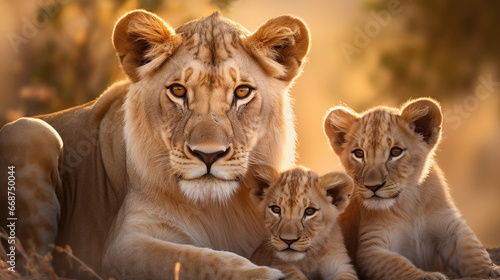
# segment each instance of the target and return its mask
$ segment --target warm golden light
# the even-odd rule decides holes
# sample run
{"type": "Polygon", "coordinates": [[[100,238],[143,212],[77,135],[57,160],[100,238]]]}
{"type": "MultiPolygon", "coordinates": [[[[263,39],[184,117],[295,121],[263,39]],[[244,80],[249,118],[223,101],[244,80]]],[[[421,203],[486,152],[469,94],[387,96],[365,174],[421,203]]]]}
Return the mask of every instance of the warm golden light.
{"type": "MultiPolygon", "coordinates": [[[[21,117],[60,110],[95,99],[114,81],[125,78],[119,67],[110,38],[116,19],[126,11],[140,7],[152,10],[175,27],[195,18],[207,15],[222,6],[222,14],[252,31],[269,18],[285,14],[292,14],[303,19],[311,29],[312,45],[302,76],[297,79],[291,91],[298,135],[297,163],[306,166],[320,174],[342,169],[336,155],[331,151],[323,131],[323,119],[328,109],[335,105],[345,104],[360,112],[376,105],[398,106],[410,98],[430,96],[440,101],[445,115],[443,131],[444,136],[437,152],[437,161],[446,174],[454,199],[463,216],[486,247],[500,247],[500,89],[498,16],[500,6],[497,2],[439,1],[443,7],[436,7],[429,2],[409,1],[298,1],[294,0],[184,1],[179,0],[165,1],[90,1],[50,1],[44,6],[37,1],[22,0],[1,3],[0,8],[5,11],[0,30],[4,40],[0,41],[2,92],[0,96],[0,125],[21,117]]],[[[176,274],[180,266],[177,262],[176,274]]]]}

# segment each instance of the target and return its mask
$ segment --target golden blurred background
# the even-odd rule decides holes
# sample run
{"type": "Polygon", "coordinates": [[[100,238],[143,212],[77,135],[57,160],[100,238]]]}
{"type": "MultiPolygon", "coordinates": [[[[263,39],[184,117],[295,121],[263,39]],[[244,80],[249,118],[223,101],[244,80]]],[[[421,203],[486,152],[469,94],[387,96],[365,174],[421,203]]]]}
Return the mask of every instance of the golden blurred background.
{"type": "Polygon", "coordinates": [[[376,105],[398,106],[410,98],[430,96],[440,101],[445,114],[444,137],[439,149],[437,159],[448,179],[453,197],[466,220],[486,247],[500,247],[500,9],[500,1],[436,0],[350,0],[324,0],[310,1],[288,0],[99,0],[19,0],[1,2],[0,78],[2,89],[0,96],[0,126],[19,117],[52,112],[86,102],[95,98],[114,81],[125,78],[119,67],[110,39],[114,22],[126,11],[137,8],[143,8],[157,13],[174,27],[217,10],[252,31],[270,18],[284,14],[292,14],[305,20],[311,30],[312,46],[305,70],[292,89],[298,136],[298,162],[321,174],[342,169],[337,158],[328,146],[322,127],[323,118],[329,107],[343,103],[358,111],[362,111],[376,105]]]}

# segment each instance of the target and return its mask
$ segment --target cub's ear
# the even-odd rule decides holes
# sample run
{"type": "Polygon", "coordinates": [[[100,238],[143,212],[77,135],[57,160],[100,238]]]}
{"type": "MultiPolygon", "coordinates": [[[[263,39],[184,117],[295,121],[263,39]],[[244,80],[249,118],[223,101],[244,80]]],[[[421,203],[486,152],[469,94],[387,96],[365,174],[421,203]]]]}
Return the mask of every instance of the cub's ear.
{"type": "Polygon", "coordinates": [[[441,134],[442,116],[441,108],[438,102],[429,98],[421,98],[409,102],[404,105],[401,111],[401,117],[410,124],[410,128],[417,134],[421,135],[424,142],[433,147],[439,140],[441,134]]]}
{"type": "Polygon", "coordinates": [[[354,187],[354,182],[352,178],[344,172],[333,172],[322,176],[319,178],[319,182],[322,187],[326,190],[326,195],[332,198],[332,204],[335,205],[340,212],[343,212],[349,203],[349,199],[353,191],[354,187]]]}
{"type": "Polygon", "coordinates": [[[287,81],[291,81],[300,74],[301,68],[305,57],[309,50],[310,40],[309,30],[304,22],[298,18],[291,16],[281,16],[268,21],[261,26],[251,35],[243,40],[243,44],[252,56],[259,62],[266,72],[276,78],[287,81]]]}
{"type": "Polygon", "coordinates": [[[278,179],[280,173],[276,169],[271,166],[263,165],[255,165],[252,171],[253,178],[255,179],[256,187],[251,188],[250,191],[253,197],[259,202],[263,200],[265,191],[269,188],[274,181],[278,179]]]}
{"type": "Polygon", "coordinates": [[[180,35],[175,34],[174,30],[160,18],[154,14],[143,10],[134,10],[122,16],[115,25],[112,37],[114,47],[120,60],[122,69],[129,77],[134,82],[138,81],[144,75],[148,72],[158,69],[162,64],[175,50],[180,44],[182,40],[180,35]],[[137,68],[147,64],[150,66],[139,73],[137,68]]]}
{"type": "Polygon", "coordinates": [[[325,118],[324,123],[324,131],[329,140],[331,146],[334,151],[339,156],[344,149],[345,138],[346,136],[354,122],[359,118],[358,114],[352,110],[346,107],[339,106],[332,108],[325,118]]]}

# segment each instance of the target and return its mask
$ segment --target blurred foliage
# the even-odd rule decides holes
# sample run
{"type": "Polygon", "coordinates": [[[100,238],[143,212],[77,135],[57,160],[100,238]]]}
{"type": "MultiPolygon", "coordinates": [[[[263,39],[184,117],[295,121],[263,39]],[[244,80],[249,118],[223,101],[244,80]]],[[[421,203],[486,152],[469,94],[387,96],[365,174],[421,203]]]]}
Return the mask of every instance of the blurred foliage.
{"type": "Polygon", "coordinates": [[[228,9],[235,0],[212,0],[212,3],[216,6],[221,10],[223,11],[228,9]]]}
{"type": "MultiPolygon", "coordinates": [[[[403,99],[425,95],[439,98],[451,95],[469,94],[477,84],[479,75],[492,75],[497,78],[499,73],[500,52],[500,1],[479,0],[475,1],[463,0],[421,0],[417,1],[400,1],[404,10],[402,14],[397,16],[397,20],[401,20],[404,28],[403,34],[392,33],[394,42],[380,53],[378,72],[382,69],[389,71],[390,81],[381,89],[385,92],[391,92],[403,99]]],[[[366,7],[371,10],[381,10],[387,7],[388,0],[376,0],[368,2],[366,7]]]]}
{"type": "Polygon", "coordinates": [[[11,83],[15,92],[4,93],[9,104],[3,104],[7,109],[0,114],[0,127],[7,122],[23,116],[29,116],[56,111],[84,103],[97,97],[110,85],[115,81],[125,77],[121,72],[110,40],[115,21],[127,11],[140,8],[155,12],[163,17],[174,18],[182,13],[182,23],[206,15],[217,9],[223,10],[236,0],[209,0],[196,2],[196,8],[186,9],[189,4],[179,0],[82,0],[62,1],[50,0],[37,2],[30,0],[22,0],[11,5],[27,14],[17,20],[18,28],[13,32],[26,39],[26,43],[18,44],[18,54],[12,58],[12,78],[7,78],[6,82],[11,83]],[[33,36],[23,36],[24,30],[32,31],[33,36]],[[28,12],[33,5],[37,5],[32,13],[28,12]]]}

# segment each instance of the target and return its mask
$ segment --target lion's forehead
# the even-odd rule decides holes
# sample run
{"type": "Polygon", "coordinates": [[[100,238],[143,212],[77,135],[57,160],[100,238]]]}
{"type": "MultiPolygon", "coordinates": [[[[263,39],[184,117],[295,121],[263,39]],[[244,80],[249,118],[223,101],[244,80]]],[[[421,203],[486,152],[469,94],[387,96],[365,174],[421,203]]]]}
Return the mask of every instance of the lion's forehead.
{"type": "Polygon", "coordinates": [[[201,62],[204,64],[217,65],[233,57],[238,49],[241,47],[241,36],[248,34],[248,31],[230,20],[223,18],[219,13],[215,13],[201,20],[189,23],[177,29],[177,32],[181,33],[184,39],[183,42],[186,50],[191,54],[192,58],[201,62]]]}
{"type": "Polygon", "coordinates": [[[192,63],[183,69],[181,78],[178,79],[188,84],[193,84],[199,88],[208,90],[221,89],[232,86],[240,80],[250,80],[245,74],[241,73],[237,65],[233,61],[228,61],[227,63],[211,66],[204,65],[197,63],[192,63]]]}
{"type": "Polygon", "coordinates": [[[369,151],[378,151],[380,152],[385,151],[395,145],[398,140],[394,137],[400,129],[400,120],[398,115],[386,110],[378,109],[367,113],[360,119],[358,129],[355,136],[358,141],[358,145],[369,151]]]}
{"type": "Polygon", "coordinates": [[[178,80],[190,86],[191,90],[188,90],[188,100],[190,100],[190,109],[194,106],[210,107],[213,110],[219,110],[227,111],[230,104],[231,104],[235,87],[242,83],[246,83],[248,81],[254,81],[250,78],[246,78],[233,63],[226,63],[221,65],[209,67],[195,63],[191,63],[184,68],[180,76],[173,79],[174,81],[178,80]]]}
{"type": "Polygon", "coordinates": [[[282,173],[277,184],[276,188],[279,204],[286,207],[291,210],[299,210],[309,205],[313,199],[312,195],[315,190],[314,186],[319,182],[316,174],[311,172],[299,169],[294,169],[289,171],[282,173]]]}
{"type": "Polygon", "coordinates": [[[176,32],[182,35],[183,39],[182,48],[177,57],[174,57],[175,66],[181,66],[182,72],[177,79],[195,88],[197,98],[205,99],[209,98],[211,102],[220,101],[225,104],[225,99],[230,98],[230,94],[238,83],[253,83],[252,78],[254,74],[249,71],[245,70],[248,61],[246,52],[243,46],[242,38],[250,33],[238,24],[223,17],[217,12],[210,16],[196,21],[191,22],[178,28],[176,32]]]}

